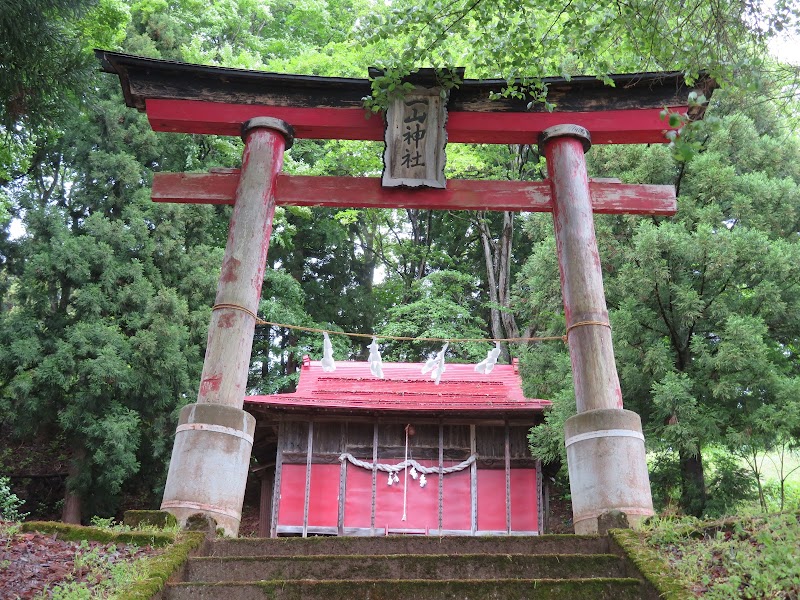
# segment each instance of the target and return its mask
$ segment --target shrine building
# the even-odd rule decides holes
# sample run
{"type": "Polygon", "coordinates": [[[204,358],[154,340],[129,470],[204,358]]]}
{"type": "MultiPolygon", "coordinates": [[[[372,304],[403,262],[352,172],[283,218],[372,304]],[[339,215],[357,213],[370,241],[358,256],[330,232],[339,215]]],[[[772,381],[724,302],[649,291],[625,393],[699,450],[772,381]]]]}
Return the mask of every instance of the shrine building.
{"type": "Polygon", "coordinates": [[[496,365],[490,374],[477,373],[470,364],[448,364],[438,385],[422,372],[422,363],[383,363],[384,380],[372,376],[367,362],[336,361],[334,372],[324,372],[321,362],[304,357],[295,393],[245,397],[245,409],[256,418],[253,455],[258,459],[262,485],[260,535],[268,536],[322,534],[363,536],[397,534],[449,535],[537,535],[543,528],[541,462],[530,454],[527,437],[530,428],[540,423],[549,401],[524,398],[517,365],[496,365]]]}

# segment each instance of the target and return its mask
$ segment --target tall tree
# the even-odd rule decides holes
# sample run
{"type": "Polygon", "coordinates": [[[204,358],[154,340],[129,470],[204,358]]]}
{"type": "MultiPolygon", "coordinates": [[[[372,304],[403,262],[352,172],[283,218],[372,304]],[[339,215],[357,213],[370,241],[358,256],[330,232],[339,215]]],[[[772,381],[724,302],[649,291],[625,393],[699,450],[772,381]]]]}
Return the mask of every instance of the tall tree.
{"type": "MultiPolygon", "coordinates": [[[[800,203],[800,173],[796,168],[800,143],[781,131],[774,107],[765,101],[755,118],[739,108],[742,103],[721,94],[713,108],[721,118],[720,128],[703,140],[700,153],[688,163],[674,163],[667,148],[593,148],[590,161],[598,175],[616,175],[632,182],[673,183],[680,189],[677,216],[669,219],[597,217],[607,292],[623,394],[629,406],[641,415],[651,448],[660,457],[654,477],[657,500],[677,502],[688,514],[700,515],[709,510],[724,510],[724,505],[709,506],[707,490],[724,483],[718,468],[715,482],[708,479],[702,452],[716,445],[738,453],[747,445],[768,448],[780,433],[797,432],[797,400],[786,393],[797,385],[799,372],[795,348],[800,331],[797,327],[800,247],[797,243],[800,203]],[[662,493],[677,489],[677,497],[662,493]]],[[[530,274],[543,272],[545,265],[531,265],[530,274]]],[[[548,440],[537,434],[537,444],[547,446],[548,440]]],[[[537,284],[533,277],[526,282],[529,288],[537,284]]],[[[556,419],[569,415],[560,409],[556,419]]]]}
{"type": "MultiPolygon", "coordinates": [[[[148,166],[162,159],[163,149],[142,116],[126,112],[110,82],[98,80],[93,83],[108,95],[64,124],[61,137],[48,146],[14,196],[25,217],[25,235],[10,244],[9,270],[14,284],[5,301],[11,307],[0,316],[3,351],[0,360],[4,420],[20,434],[41,434],[62,439],[73,457],[63,518],[72,522],[80,520],[82,501],[91,513],[112,511],[124,484],[145,464],[164,463],[171,413],[184,402],[201,359],[200,339],[188,329],[199,311],[206,315],[216,264],[208,260],[214,255],[205,244],[216,241],[205,230],[188,237],[191,212],[153,206],[147,197],[148,166]],[[191,283],[203,283],[203,307],[192,296],[191,283]]],[[[153,478],[143,478],[148,485],[155,485],[153,478]]]]}
{"type": "MultiPolygon", "coordinates": [[[[239,147],[217,140],[178,135],[167,142],[152,132],[145,118],[125,108],[116,82],[101,74],[81,74],[79,94],[62,96],[60,118],[40,127],[27,117],[17,126],[31,148],[25,166],[3,187],[25,229],[21,238],[3,240],[3,275],[7,284],[0,324],[3,347],[0,359],[0,398],[3,427],[11,427],[17,435],[60,439],[71,459],[63,517],[74,522],[86,513],[113,513],[123,490],[146,495],[162,485],[175,411],[195,393],[208,318],[225,231],[218,226],[218,210],[207,207],[167,207],[150,204],[148,189],[152,170],[162,168],[177,170],[207,162],[231,167],[230,156],[240,157],[239,147]]],[[[102,0],[76,27],[82,49],[96,41],[116,39],[120,18],[126,22],[127,8],[111,0],[102,0]]],[[[135,22],[129,35],[135,45],[145,38],[135,22]]]]}

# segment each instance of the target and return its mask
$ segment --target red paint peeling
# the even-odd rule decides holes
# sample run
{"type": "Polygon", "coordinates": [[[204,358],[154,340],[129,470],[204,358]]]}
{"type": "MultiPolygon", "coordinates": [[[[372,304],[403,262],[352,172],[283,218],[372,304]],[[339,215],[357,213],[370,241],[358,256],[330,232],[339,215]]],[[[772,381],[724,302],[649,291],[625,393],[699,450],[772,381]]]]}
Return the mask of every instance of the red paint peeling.
{"type": "MultiPolygon", "coordinates": [[[[559,137],[548,142],[545,150],[554,201],[555,229],[566,321],[569,325],[586,321],[608,321],[602,279],[602,267],[598,251],[593,221],[591,190],[586,171],[582,145],[576,138],[559,137]]],[[[569,345],[577,407],[579,413],[597,408],[622,408],[622,401],[610,337],[607,329],[600,332],[581,327],[570,331],[569,345]]]]}
{"type": "Polygon", "coordinates": [[[232,256],[224,258],[220,279],[221,283],[232,283],[238,280],[238,271],[241,261],[232,256]]]}
{"type": "Polygon", "coordinates": [[[264,259],[266,259],[270,243],[270,239],[272,228],[272,219],[270,218],[268,224],[266,228],[264,239],[262,243],[261,250],[261,254],[264,259]]]}
{"type": "Polygon", "coordinates": [[[204,396],[212,392],[216,392],[220,389],[223,377],[221,374],[217,374],[203,379],[201,383],[199,392],[199,396],[204,396]]]}
{"type": "Polygon", "coordinates": [[[617,402],[616,404],[616,408],[621,409],[623,408],[623,401],[621,391],[621,390],[618,385],[614,390],[614,394],[616,397],[617,402]]]}
{"type": "MultiPolygon", "coordinates": [[[[447,189],[437,190],[429,189],[383,188],[378,177],[334,177],[302,176],[278,174],[274,194],[275,204],[281,206],[321,206],[351,208],[410,208],[440,210],[472,210],[549,212],[553,210],[551,181],[523,182],[472,180],[448,180],[447,189]]],[[[152,191],[152,201],[209,204],[234,204],[236,191],[241,175],[239,169],[227,172],[197,173],[155,173],[152,191]]],[[[593,214],[634,214],[673,215],[677,209],[674,186],[663,185],[631,185],[611,182],[589,181],[593,214]]]]}
{"type": "Polygon", "coordinates": [[[217,325],[221,328],[232,328],[235,324],[235,315],[232,311],[228,313],[224,313],[219,316],[217,325]]]}

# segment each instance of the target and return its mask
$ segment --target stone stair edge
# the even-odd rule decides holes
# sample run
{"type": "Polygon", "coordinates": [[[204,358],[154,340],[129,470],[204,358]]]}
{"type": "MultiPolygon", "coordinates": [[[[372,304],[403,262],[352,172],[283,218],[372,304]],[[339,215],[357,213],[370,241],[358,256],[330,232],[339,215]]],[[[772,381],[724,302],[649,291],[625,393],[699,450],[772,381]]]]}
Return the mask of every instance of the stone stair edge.
{"type": "Polygon", "coordinates": [[[432,600],[451,600],[455,594],[464,600],[531,600],[544,597],[554,600],[641,600],[649,597],[640,579],[628,577],[613,578],[555,579],[544,578],[536,579],[452,580],[411,580],[407,579],[346,581],[338,580],[267,580],[256,582],[173,583],[166,586],[164,599],[169,600],[260,600],[266,597],[290,600],[341,600],[361,597],[379,600],[416,600],[423,597],[432,600]]]}
{"type": "Polygon", "coordinates": [[[436,553],[461,554],[552,553],[562,551],[568,553],[585,553],[605,552],[609,550],[609,538],[602,536],[548,535],[542,536],[474,537],[470,536],[460,537],[450,536],[436,537],[398,536],[370,537],[327,536],[309,537],[219,539],[214,541],[205,554],[212,556],[279,555],[292,555],[397,554],[415,554],[436,553]]]}
{"type": "Polygon", "coordinates": [[[195,556],[188,559],[192,562],[224,562],[243,561],[248,562],[293,560],[298,562],[309,561],[335,560],[378,559],[403,559],[426,560],[441,559],[466,561],[470,559],[480,559],[488,556],[495,557],[506,557],[510,559],[524,557],[534,558],[538,560],[577,559],[595,558],[595,557],[624,560],[620,555],[609,552],[583,553],[543,553],[500,552],[493,554],[468,553],[462,554],[421,554],[407,553],[360,555],[356,554],[280,555],[272,555],[238,556],[234,555],[216,556],[195,556]]]}
{"type": "Polygon", "coordinates": [[[247,581],[193,582],[176,582],[168,583],[167,587],[237,587],[279,585],[283,586],[300,584],[317,586],[350,584],[355,585],[387,585],[399,583],[406,583],[426,585],[454,584],[452,583],[483,585],[492,584],[496,585],[511,584],[515,585],[522,584],[587,583],[598,584],[617,583],[634,584],[638,585],[642,583],[640,579],[629,577],[607,577],[603,578],[579,578],[566,580],[557,578],[518,579],[512,578],[482,579],[439,579],[435,580],[423,579],[374,579],[352,580],[330,579],[321,580],[307,579],[298,579],[286,580],[282,579],[247,581]]]}
{"type": "Polygon", "coordinates": [[[515,541],[552,540],[602,540],[605,536],[595,535],[567,534],[542,534],[544,535],[522,536],[513,535],[507,536],[458,536],[454,535],[432,536],[393,535],[383,536],[357,536],[311,535],[305,538],[298,536],[289,536],[270,538],[248,537],[214,539],[214,543],[235,544],[267,543],[275,544],[308,543],[350,543],[363,540],[425,540],[425,543],[432,543],[445,540],[482,540],[476,543],[486,543],[511,540],[515,541]]]}

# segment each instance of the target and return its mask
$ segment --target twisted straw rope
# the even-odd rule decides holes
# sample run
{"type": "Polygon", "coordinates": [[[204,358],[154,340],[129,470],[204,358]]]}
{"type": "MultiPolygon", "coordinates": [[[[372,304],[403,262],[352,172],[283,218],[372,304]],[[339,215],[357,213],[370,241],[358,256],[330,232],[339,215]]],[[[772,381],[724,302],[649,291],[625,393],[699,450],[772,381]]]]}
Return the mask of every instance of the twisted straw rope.
{"type": "Polygon", "coordinates": [[[410,466],[414,467],[417,471],[426,474],[437,474],[442,475],[459,471],[466,469],[476,461],[478,455],[474,454],[464,461],[456,465],[441,468],[437,467],[425,467],[421,465],[413,459],[407,459],[395,465],[391,465],[383,463],[373,463],[364,461],[356,458],[350,453],[342,453],[339,457],[339,461],[343,462],[345,460],[356,466],[369,470],[377,469],[379,471],[390,473],[398,472],[410,466]]]}
{"type": "Polygon", "coordinates": [[[373,339],[373,338],[396,341],[454,342],[478,342],[491,343],[500,342],[515,343],[557,341],[567,342],[567,336],[570,330],[581,325],[604,325],[610,328],[607,323],[588,321],[574,324],[568,329],[566,334],[561,336],[549,336],[502,338],[443,338],[400,336],[354,333],[330,330],[326,329],[300,326],[267,321],[260,318],[256,313],[240,305],[228,303],[219,303],[212,306],[212,311],[227,309],[237,310],[245,313],[254,318],[257,325],[265,325],[313,333],[326,333],[332,335],[342,335],[350,337],[373,339]]]}

